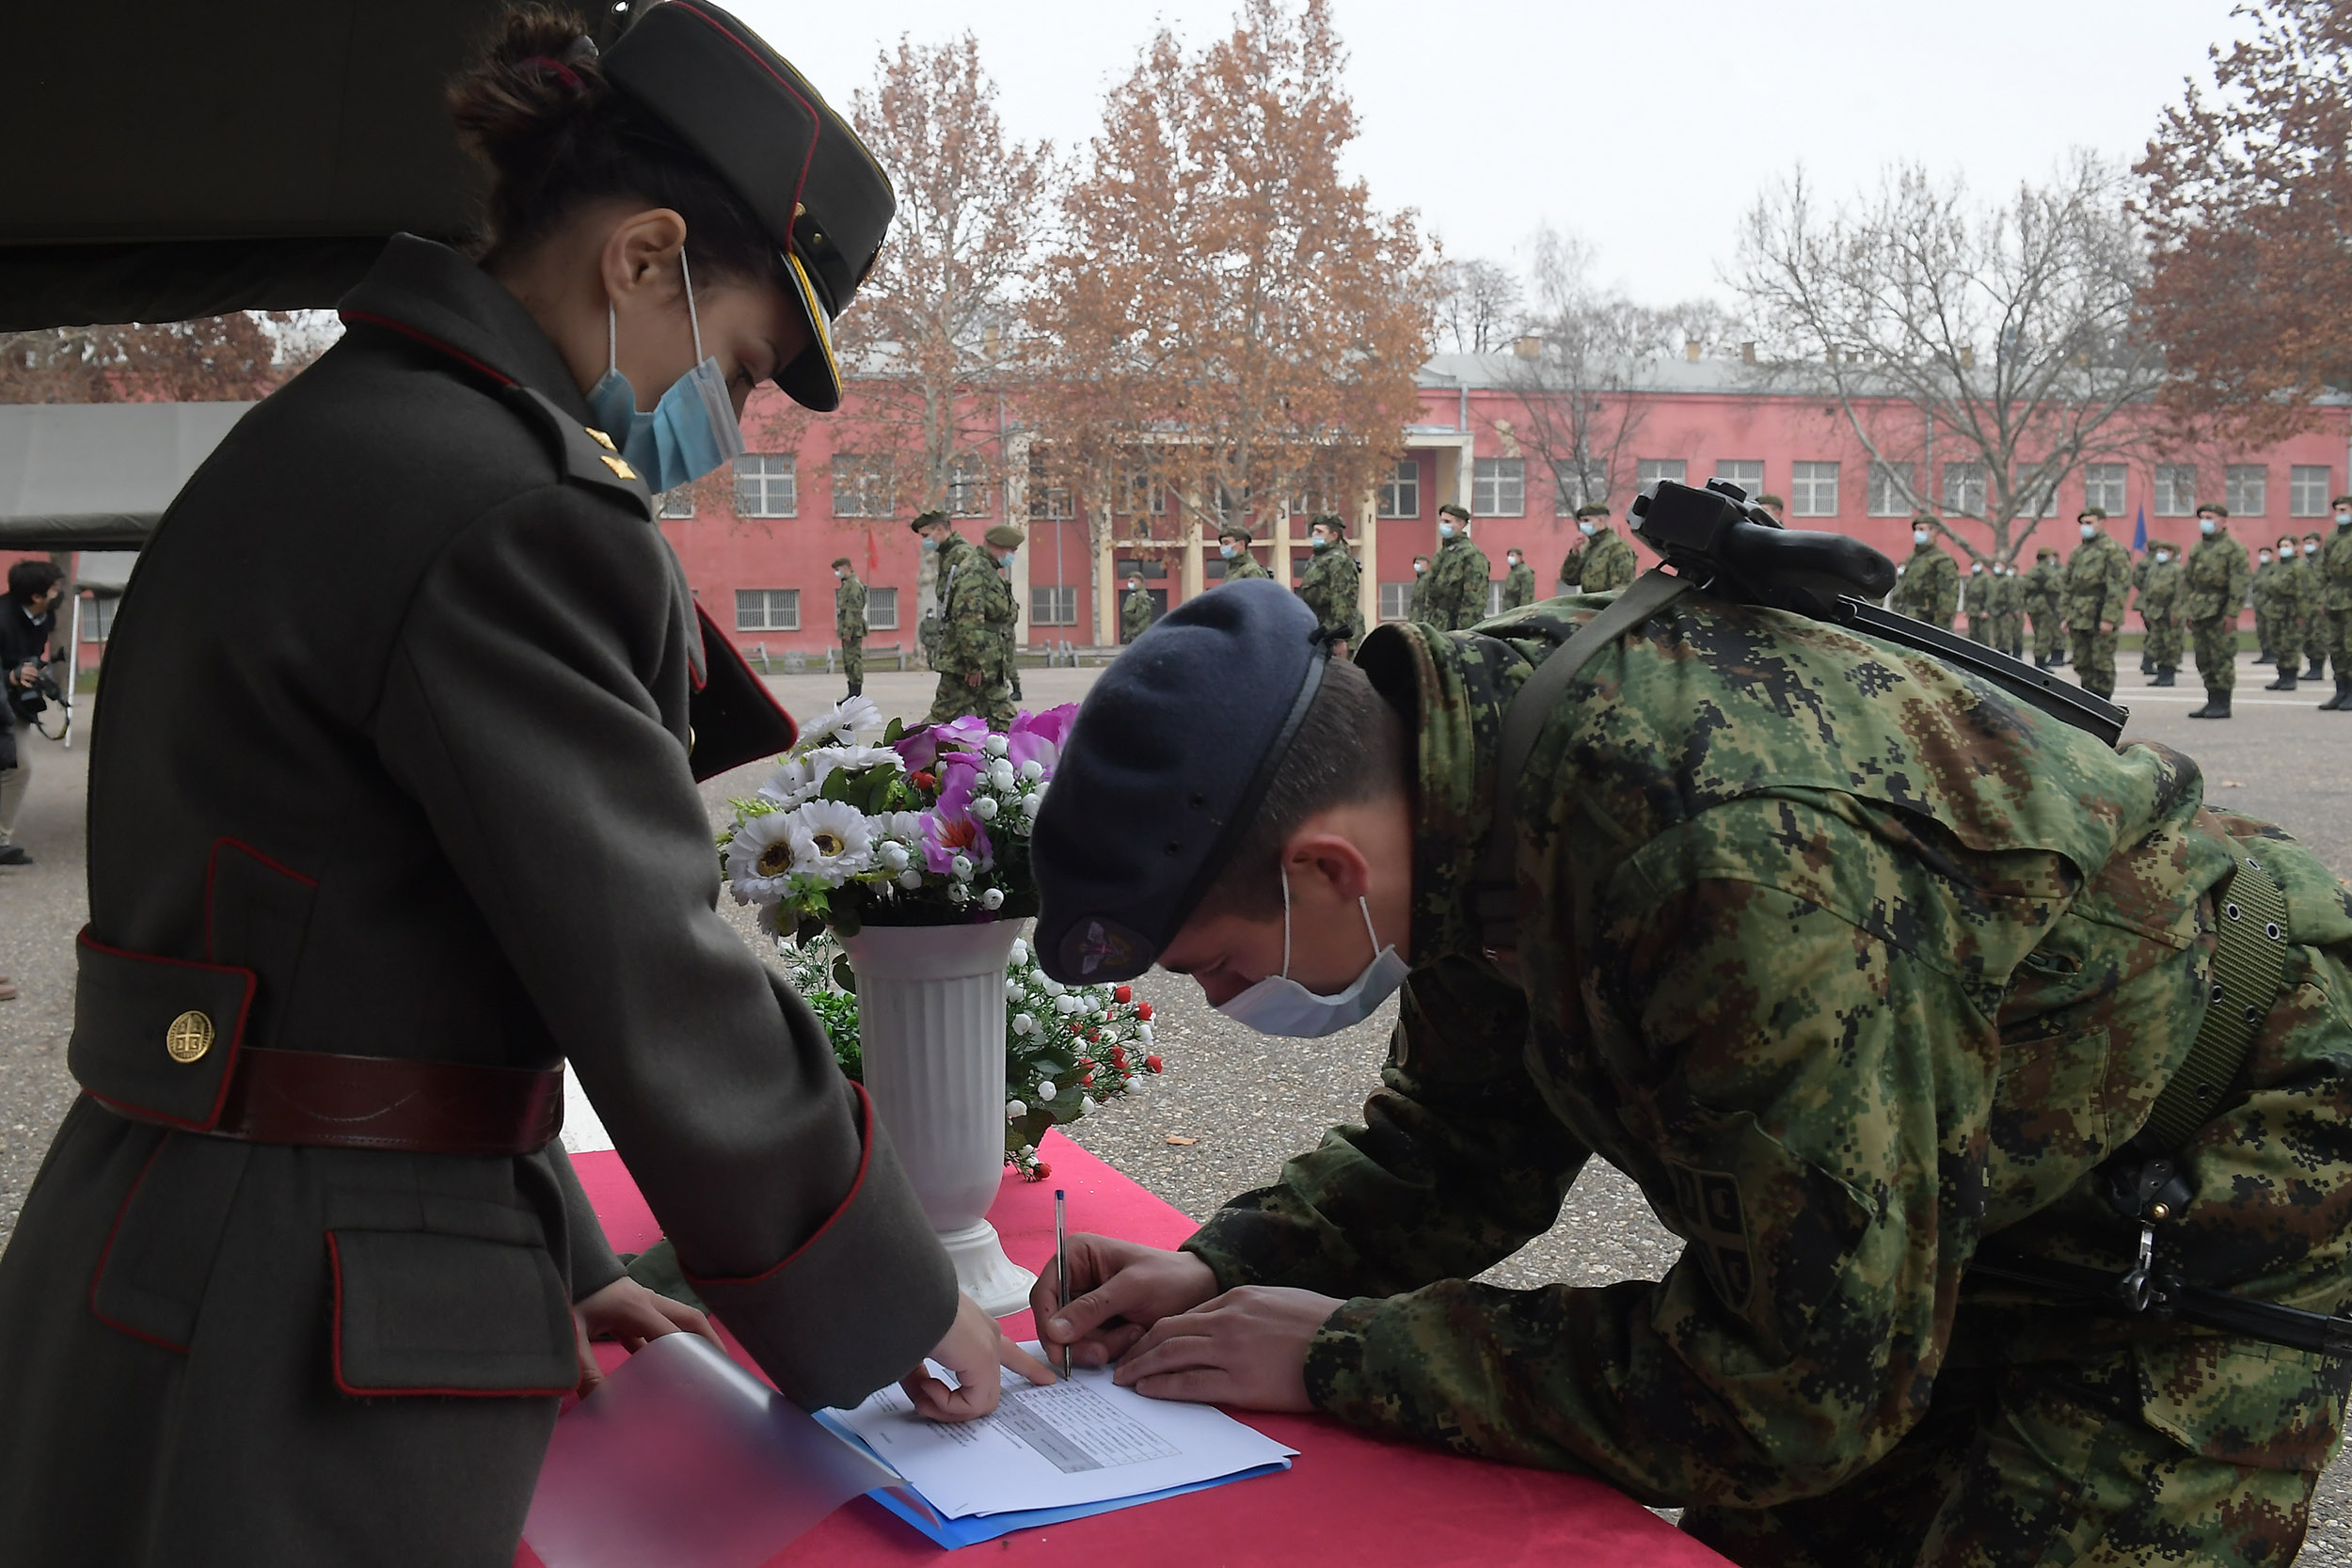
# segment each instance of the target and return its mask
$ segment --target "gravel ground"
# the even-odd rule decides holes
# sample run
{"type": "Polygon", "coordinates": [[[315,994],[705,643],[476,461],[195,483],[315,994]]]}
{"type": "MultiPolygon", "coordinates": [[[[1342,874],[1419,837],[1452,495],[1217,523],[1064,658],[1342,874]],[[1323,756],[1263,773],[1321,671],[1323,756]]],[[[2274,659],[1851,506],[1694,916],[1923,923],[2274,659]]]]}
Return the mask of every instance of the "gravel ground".
{"type": "MultiPolygon", "coordinates": [[[[1353,1119],[1384,1055],[1394,1004],[1360,1026],[1319,1041],[1261,1038],[1208,1009],[1189,983],[1154,972],[1137,989],[1155,1007],[1158,1041],[1168,1070],[1077,1126],[1076,1140],[1190,1215],[1203,1218],[1230,1196],[1268,1181],[1285,1157],[1310,1148],[1328,1125],[1353,1119]]],[[[73,1093],[63,1061],[71,1019],[72,936],[84,919],[81,801],[86,751],[65,752],[44,743],[20,833],[38,863],[0,872],[0,969],[24,986],[24,999],[0,1005],[0,1243],[4,1245],[41,1153],[73,1093]]],[[[2326,689],[2307,686],[2292,699],[2258,689],[2270,675],[2241,660],[2235,719],[2224,725],[2188,721],[2201,691],[2146,691],[2127,665],[2120,695],[2136,709],[2130,736],[2172,745],[2201,759],[2215,805],[2277,820],[2292,828],[2340,873],[2352,873],[2352,818],[2342,807],[2344,781],[2352,778],[2352,720],[2312,711],[2326,689]]],[[[1596,1161],[1575,1183],[1556,1227],[1482,1276],[1510,1286],[1658,1277],[1678,1246],[1626,1178],[1596,1161]]],[[[2302,1562],[2312,1568],[2352,1568],[2352,1456],[2324,1475],[2302,1562]]],[[[882,672],[868,676],[867,691],[886,712],[916,719],[928,706],[934,681],[929,675],[882,672]]],[[[1096,671],[1032,670],[1023,673],[1029,705],[1076,699],[1096,671]]],[[[771,679],[790,711],[811,714],[839,696],[838,677],[804,675],[771,679]]],[[[757,782],[757,768],[711,780],[703,792],[715,812],[757,782]]],[[[733,911],[749,941],[750,920],[733,911]]]]}

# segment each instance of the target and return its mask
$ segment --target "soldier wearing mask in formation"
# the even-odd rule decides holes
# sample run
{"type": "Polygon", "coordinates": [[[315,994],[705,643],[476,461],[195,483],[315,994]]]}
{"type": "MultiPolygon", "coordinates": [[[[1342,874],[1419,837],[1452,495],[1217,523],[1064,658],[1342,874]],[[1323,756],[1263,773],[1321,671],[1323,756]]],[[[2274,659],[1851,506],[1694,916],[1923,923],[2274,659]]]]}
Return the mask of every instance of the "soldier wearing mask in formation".
{"type": "Polygon", "coordinates": [[[2276,663],[2276,639],[2278,633],[2274,557],[2270,546],[2263,546],[2257,552],[2251,577],[2249,594],[2255,616],[2256,656],[2253,661],[2257,666],[2276,663]]]}
{"type": "Polygon", "coordinates": [[[1969,574],[1963,585],[1962,609],[1965,615],[1966,634],[1971,640],[1989,647],[1998,647],[1998,573],[1989,573],[1983,561],[1971,562],[1969,574]]]}
{"type": "Polygon", "coordinates": [[[2036,563],[2024,579],[2025,608],[2030,617],[2036,667],[2046,671],[2062,663],[2066,632],[2062,612],[2062,577],[2058,549],[2044,546],[2037,550],[2036,563]]]}
{"type": "Polygon", "coordinates": [[[2303,535],[2298,555],[2304,569],[2304,640],[2300,649],[2309,665],[2301,678],[2316,682],[2328,675],[2330,626],[2326,607],[2324,584],[2319,571],[2323,538],[2315,530],[2303,535]]]}
{"type": "Polygon", "coordinates": [[[1233,524],[1221,530],[1218,535],[1219,554],[1225,563],[1223,581],[1229,582],[1271,577],[1271,573],[1256,560],[1251,549],[1253,536],[1249,531],[1233,524]]]}
{"type": "Polygon", "coordinates": [[[2229,531],[2227,508],[2208,504],[2197,510],[2201,537],[2183,566],[2183,610],[2189,626],[2200,677],[2207,695],[2207,704],[2188,716],[2201,719],[2230,719],[2235,678],[2238,618],[2249,594],[2250,565],[2248,551],[2229,531]]]}
{"type": "Polygon", "coordinates": [[[1438,523],[1439,548],[1431,564],[1425,604],[1427,623],[1441,629],[1465,629],[1486,618],[1491,576],[1488,560],[1470,537],[1470,514],[1455,502],[1440,506],[1438,523]]]}
{"type": "Polygon", "coordinates": [[[1580,521],[1580,527],[1589,524],[1581,552],[1581,578],[1578,592],[1587,594],[1617,592],[1631,582],[1639,572],[1639,562],[1632,547],[1611,525],[1605,510],[1580,521]]]}
{"type": "MultiPolygon", "coordinates": [[[[2335,678],[2335,695],[2317,705],[2324,711],[2352,712],[2352,495],[2338,496],[2333,502],[2333,531],[2315,552],[2306,558],[2315,564],[2316,585],[2327,622],[2325,655],[2331,661],[2335,678]]],[[[2320,657],[2314,654],[2311,677],[2317,678],[2322,667],[2320,657]]]]}
{"type": "Polygon", "coordinates": [[[2149,564],[2137,595],[2137,605],[2143,624],[2143,647],[2154,673],[2148,683],[2153,687],[2173,687],[2183,646],[2182,624],[2183,594],[2182,571],[2170,545],[2160,541],[2153,547],[2149,564]]]}
{"type": "Polygon", "coordinates": [[[1318,626],[1337,656],[1342,657],[1361,638],[1360,571],[1346,546],[1343,518],[1334,514],[1323,514],[1311,519],[1308,532],[1312,556],[1295,589],[1301,599],[1316,613],[1318,626]]]}
{"type": "Polygon", "coordinates": [[[1890,601],[1892,610],[1950,631],[1960,598],[1959,573],[1956,562],[1934,542],[1935,519],[1923,515],[1914,520],[1912,555],[1903,562],[1902,573],[1890,601]]]}
{"type": "Polygon", "coordinates": [[[2296,689],[2305,637],[2306,595],[2312,574],[2304,567],[2296,538],[2291,534],[2279,539],[2276,554],[2266,547],[2259,553],[2269,566],[2257,565],[2253,589],[2259,626],[2266,596],[2271,627],[2265,643],[2277,672],[2264,689],[2288,691],[2296,689]]]}
{"type": "Polygon", "coordinates": [[[1427,617],[1427,596],[1430,562],[1427,556],[1418,554],[1411,559],[1414,578],[1409,589],[1407,606],[1407,619],[1418,622],[1425,621],[1427,617]]]}
{"type": "Polygon", "coordinates": [[[1155,620],[1155,606],[1137,577],[1129,577],[1126,585],[1126,595],[1121,604],[1121,623],[1122,641],[1132,643],[1155,620]]]}
{"type": "Polygon", "coordinates": [[[1535,597],[1534,572],[1527,563],[1522,551],[1516,546],[1506,552],[1506,571],[1501,596],[1501,610],[1506,612],[1534,602],[1535,597]]]}
{"type": "Polygon", "coordinates": [[[2106,514],[2094,506],[2078,515],[2079,544],[2067,562],[2062,581],[2063,608],[2073,641],[2072,657],[2082,689],[2110,699],[2114,690],[2116,641],[2128,601],[2131,564],[2127,552],[2104,529],[2106,514]]]}
{"type": "Polygon", "coordinates": [[[836,578],[834,604],[836,618],[836,637],[841,650],[849,697],[862,694],[864,663],[862,647],[868,629],[866,616],[867,592],[848,557],[839,557],[831,563],[836,578]]]}

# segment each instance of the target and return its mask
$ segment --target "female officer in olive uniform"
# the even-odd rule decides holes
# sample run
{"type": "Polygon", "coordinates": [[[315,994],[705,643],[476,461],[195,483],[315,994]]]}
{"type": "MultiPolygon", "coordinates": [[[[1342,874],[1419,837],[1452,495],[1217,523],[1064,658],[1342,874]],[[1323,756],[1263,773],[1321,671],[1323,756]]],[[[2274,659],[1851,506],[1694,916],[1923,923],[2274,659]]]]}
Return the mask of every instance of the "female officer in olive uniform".
{"type": "Polygon", "coordinates": [[[836,1071],[821,1027],[714,911],[717,870],[696,779],[785,743],[791,726],[697,614],[649,499],[739,451],[737,413],[762,377],[820,411],[840,401],[827,328],[869,267],[894,209],[889,184],[846,124],[757,37],[701,0],[654,6],[602,60],[568,17],[524,9],[452,96],[460,127],[493,176],[483,259],[400,237],[343,304],[344,340],[241,422],[165,515],[130,588],[89,779],[89,894],[70,1064],[82,1085],[0,1266],[0,1558],[54,1564],[509,1563],[560,1397],[581,1379],[574,1322],[636,1343],[686,1319],[622,1277],[554,1136],[567,1056],[699,1291],[790,1397],[838,1403],[901,1377],[933,1414],[966,1417],[994,1402],[999,1334],[966,1302],[864,1097],[836,1071]],[[967,1396],[919,1375],[926,1352],[960,1372],[967,1396]],[[223,622],[229,598],[266,611],[223,622]]]}

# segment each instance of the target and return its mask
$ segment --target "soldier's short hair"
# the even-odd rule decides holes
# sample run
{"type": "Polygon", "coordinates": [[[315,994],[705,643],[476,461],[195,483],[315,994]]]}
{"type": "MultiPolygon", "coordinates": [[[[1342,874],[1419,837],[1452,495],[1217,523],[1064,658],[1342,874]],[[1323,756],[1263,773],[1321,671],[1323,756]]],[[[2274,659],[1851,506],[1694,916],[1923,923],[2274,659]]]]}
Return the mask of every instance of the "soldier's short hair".
{"type": "Polygon", "coordinates": [[[2335,507],[2352,507],[2352,494],[2345,494],[2335,497],[2330,503],[2331,509],[2335,507]]]}
{"type": "Polygon", "coordinates": [[[852,563],[849,557],[844,556],[836,558],[829,564],[834,568],[850,567],[852,563]]]}
{"type": "Polygon", "coordinates": [[[1611,515],[1610,508],[1604,504],[1597,503],[1587,503],[1577,508],[1574,515],[1576,520],[1580,520],[1592,516],[1605,517],[1611,515]]]}
{"type": "Polygon", "coordinates": [[[1195,912],[1231,913],[1252,919],[1279,915],[1284,907],[1280,860],[1285,842],[1310,816],[1330,807],[1380,799],[1407,789],[1407,733],[1404,721],[1356,663],[1334,657],[1252,817],[1251,825],[1224,865],[1195,912]]]}
{"type": "Polygon", "coordinates": [[[1253,535],[1250,530],[1239,525],[1228,525],[1219,529],[1216,537],[1220,542],[1227,540],[1237,540],[1246,545],[1253,542],[1253,535]]]}

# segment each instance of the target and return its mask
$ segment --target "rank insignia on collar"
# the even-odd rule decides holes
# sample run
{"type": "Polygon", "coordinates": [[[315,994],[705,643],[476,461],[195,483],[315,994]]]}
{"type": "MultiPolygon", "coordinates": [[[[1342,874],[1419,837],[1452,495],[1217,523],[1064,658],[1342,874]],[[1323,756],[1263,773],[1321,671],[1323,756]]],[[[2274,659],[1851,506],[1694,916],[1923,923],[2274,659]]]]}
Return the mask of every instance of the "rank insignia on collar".
{"type": "Polygon", "coordinates": [[[617,450],[610,436],[603,431],[595,427],[583,426],[585,433],[601,447],[610,451],[617,450]]]}
{"type": "MultiPolygon", "coordinates": [[[[637,473],[626,460],[616,455],[608,453],[601,456],[601,461],[616,476],[624,480],[633,480],[639,477],[637,473]]],[[[598,434],[591,430],[590,435],[598,434]]]]}

